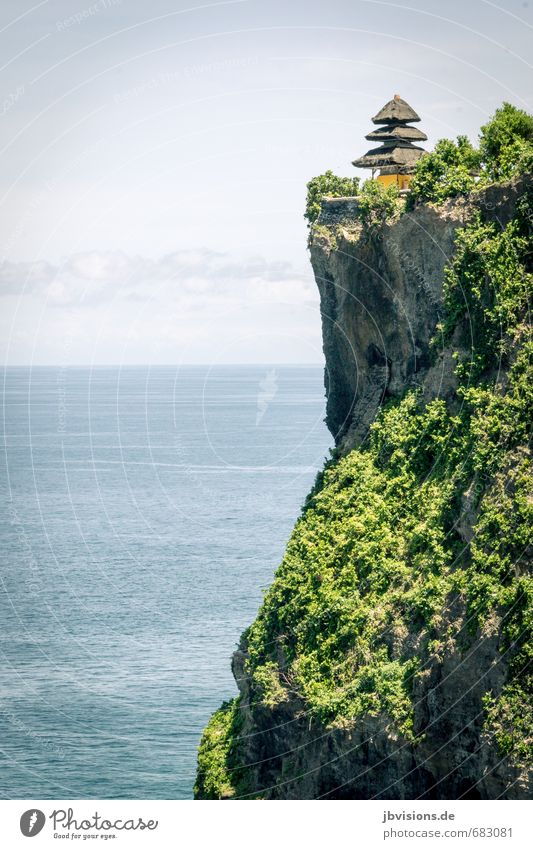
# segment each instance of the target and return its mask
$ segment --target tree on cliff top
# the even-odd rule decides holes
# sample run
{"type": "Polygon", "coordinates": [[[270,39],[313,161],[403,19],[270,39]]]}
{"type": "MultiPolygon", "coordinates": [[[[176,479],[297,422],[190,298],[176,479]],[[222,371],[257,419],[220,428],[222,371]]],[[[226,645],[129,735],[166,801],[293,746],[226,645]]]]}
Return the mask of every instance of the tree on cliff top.
{"type": "Polygon", "coordinates": [[[516,170],[528,170],[533,162],[533,117],[524,111],[515,107],[508,103],[504,103],[495,113],[491,120],[480,129],[480,151],[481,159],[489,179],[494,180],[509,179],[516,170]]]}
{"type": "Polygon", "coordinates": [[[416,201],[439,203],[448,198],[467,193],[475,187],[510,178],[533,167],[533,116],[509,103],[504,103],[481,129],[479,136],[479,148],[475,148],[465,136],[459,136],[456,142],[446,139],[438,141],[433,151],[421,158],[417,164],[410,188],[408,207],[412,207],[416,201]]]}

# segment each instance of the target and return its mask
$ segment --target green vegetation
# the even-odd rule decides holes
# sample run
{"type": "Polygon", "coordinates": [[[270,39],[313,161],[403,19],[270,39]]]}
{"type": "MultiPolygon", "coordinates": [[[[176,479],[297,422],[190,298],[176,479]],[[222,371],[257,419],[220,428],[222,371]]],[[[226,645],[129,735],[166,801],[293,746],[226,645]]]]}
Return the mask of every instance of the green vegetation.
{"type": "Polygon", "coordinates": [[[508,179],[523,171],[530,171],[533,164],[533,117],[524,111],[517,108],[508,103],[504,103],[502,107],[498,109],[491,120],[481,128],[480,137],[480,150],[481,164],[485,170],[488,181],[496,181],[508,179]]]}
{"type": "Polygon", "coordinates": [[[198,770],[194,793],[205,799],[213,799],[228,798],[234,795],[234,783],[229,764],[231,757],[231,746],[240,729],[241,720],[238,698],[224,703],[212,716],[203,734],[198,753],[198,770]]]}
{"type": "Polygon", "coordinates": [[[523,266],[527,258],[526,221],[517,219],[502,231],[476,216],[458,236],[457,251],[445,277],[446,320],[441,332],[448,340],[456,330],[461,340],[463,359],[459,364],[461,405],[449,410],[442,399],[424,405],[413,391],[384,410],[372,427],[369,443],[328,467],[296,526],[284,558],[258,616],[245,636],[256,691],[267,702],[274,697],[266,683],[281,649],[286,664],[285,675],[292,691],[301,697],[317,720],[326,725],[347,721],[363,714],[387,714],[406,738],[413,735],[413,681],[442,637],[443,610],[457,596],[467,606],[463,640],[474,634],[492,610],[502,615],[517,679],[492,710],[491,716],[508,716],[513,704],[525,718],[530,701],[522,689],[519,619],[525,623],[522,605],[533,591],[531,580],[520,571],[532,518],[530,457],[513,453],[526,442],[532,413],[531,337],[526,319],[532,279],[523,266]],[[467,551],[455,528],[468,508],[478,510],[474,541],[467,551]],[[509,369],[505,392],[496,375],[505,359],[509,369]]]}
{"type": "Polygon", "coordinates": [[[395,216],[403,205],[403,201],[400,201],[399,189],[395,185],[385,186],[375,180],[368,180],[364,182],[358,198],[358,211],[359,217],[363,224],[369,226],[379,226],[395,216]]]}
{"type": "Polygon", "coordinates": [[[307,195],[305,217],[311,226],[317,221],[320,211],[320,205],[323,197],[336,197],[349,196],[358,198],[358,215],[363,224],[370,226],[380,225],[397,214],[404,204],[400,199],[399,191],[397,187],[393,185],[386,187],[374,180],[367,180],[359,188],[359,178],[343,178],[334,175],[330,170],[323,175],[313,178],[307,185],[307,195]]]}
{"type": "Polygon", "coordinates": [[[417,201],[440,203],[447,198],[465,194],[477,187],[482,188],[490,183],[506,180],[520,173],[531,170],[533,166],[533,116],[505,102],[488,123],[481,128],[478,149],[474,148],[465,136],[459,136],[456,142],[446,139],[438,141],[433,151],[420,159],[410,186],[407,208],[412,208],[417,201]]]}
{"type": "Polygon", "coordinates": [[[412,208],[414,201],[428,201],[439,203],[445,199],[469,192],[475,187],[477,174],[481,163],[479,152],[475,150],[469,141],[465,136],[459,136],[456,142],[446,139],[439,140],[433,151],[420,159],[416,167],[415,173],[411,182],[408,200],[408,207],[412,208]]]}
{"type": "MultiPolygon", "coordinates": [[[[485,698],[484,703],[487,714],[487,727],[493,731],[499,748],[503,755],[509,755],[518,766],[527,767],[531,764],[531,752],[533,744],[533,728],[530,711],[524,712],[524,695],[523,688],[516,686],[511,685],[504,687],[502,694],[498,700],[494,699],[489,693],[485,698]]],[[[533,692],[533,682],[528,675],[527,688],[528,692],[533,692]]]]}
{"type": "Polygon", "coordinates": [[[318,218],[320,211],[320,205],[322,198],[326,196],[333,197],[354,196],[358,194],[360,181],[358,177],[348,178],[336,176],[330,169],[322,175],[317,176],[307,183],[307,195],[306,206],[304,216],[310,224],[314,223],[318,218]]]}
{"type": "Polygon", "coordinates": [[[447,308],[446,318],[438,328],[440,341],[449,341],[459,320],[464,322],[466,337],[463,341],[468,350],[467,371],[471,379],[478,376],[490,366],[505,360],[515,342],[511,329],[520,327],[520,317],[524,315],[530,294],[530,276],[524,272],[523,260],[527,251],[528,240],[524,234],[524,222],[519,220],[513,221],[503,231],[494,223],[483,224],[479,212],[474,212],[471,224],[457,233],[455,261],[445,272],[444,291],[447,308]]]}

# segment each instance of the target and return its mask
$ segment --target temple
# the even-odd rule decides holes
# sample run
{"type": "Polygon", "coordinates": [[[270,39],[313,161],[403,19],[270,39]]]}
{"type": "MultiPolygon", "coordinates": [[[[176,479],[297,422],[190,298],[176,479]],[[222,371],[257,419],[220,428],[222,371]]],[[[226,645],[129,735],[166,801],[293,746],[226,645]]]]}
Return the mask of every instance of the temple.
{"type": "Polygon", "coordinates": [[[427,136],[419,129],[409,124],[420,121],[420,118],[410,105],[397,94],[370,120],[377,125],[382,125],[364,137],[370,141],[381,142],[379,146],[371,149],[364,155],[353,161],[355,167],[372,169],[372,179],[378,169],[377,180],[386,185],[396,184],[399,189],[407,189],[417,161],[425,153],[424,149],[412,143],[427,140],[427,136]]]}

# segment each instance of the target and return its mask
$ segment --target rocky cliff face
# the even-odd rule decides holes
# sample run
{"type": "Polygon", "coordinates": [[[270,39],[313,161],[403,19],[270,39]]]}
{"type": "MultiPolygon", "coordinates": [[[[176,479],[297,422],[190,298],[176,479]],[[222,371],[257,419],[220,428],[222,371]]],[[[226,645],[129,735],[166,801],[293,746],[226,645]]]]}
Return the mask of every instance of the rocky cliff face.
{"type": "Polygon", "coordinates": [[[382,403],[388,397],[400,397],[409,385],[421,385],[426,397],[450,397],[455,390],[454,363],[450,358],[451,348],[442,346],[439,362],[430,369],[429,346],[441,317],[444,270],[453,255],[456,229],[464,226],[474,208],[481,209],[484,217],[505,227],[515,213],[517,200],[523,195],[526,178],[504,186],[493,186],[467,200],[451,200],[439,207],[423,205],[393,223],[368,229],[357,223],[354,201],[342,200],[326,201],[310,240],[311,261],[320,293],[324,351],[326,362],[327,424],[338,446],[345,450],[361,442],[382,403]]]}
{"type": "MultiPolygon", "coordinates": [[[[531,775],[513,743],[513,710],[507,700],[494,727],[487,723],[488,703],[508,690],[522,694],[522,679],[510,678],[519,639],[511,644],[503,626],[510,613],[498,600],[479,617],[467,585],[492,564],[491,542],[471,555],[469,545],[478,533],[482,540],[483,504],[498,486],[510,498],[509,515],[514,515],[513,498],[529,460],[528,446],[521,436],[509,444],[498,466],[483,467],[480,460],[457,485],[459,494],[451,494],[442,510],[442,564],[419,565],[430,542],[430,524],[397,534],[391,519],[391,559],[400,548],[403,579],[392,578],[371,596],[371,566],[361,566],[363,547],[374,541],[355,502],[370,473],[366,465],[359,480],[350,468],[319,483],[309,519],[304,515],[269,598],[233,659],[233,671],[241,697],[214,716],[201,745],[197,797],[446,799],[531,797],[531,775]],[[430,613],[404,613],[411,602],[410,576],[421,592],[443,579],[441,600],[430,613]],[[357,684],[358,700],[339,708],[335,688],[348,688],[364,666],[366,678],[357,684]],[[345,499],[345,526],[325,500],[328,492],[345,499]],[[325,643],[335,644],[335,659],[343,675],[328,689],[337,667],[326,665],[325,643]],[[355,596],[372,600],[351,619],[345,609],[355,596]],[[355,631],[363,631],[374,614],[378,624],[364,645],[355,631]],[[409,722],[401,721],[404,695],[409,703],[409,722]],[[380,676],[372,677],[372,657],[379,658],[380,676]],[[381,627],[379,618],[381,605],[391,605],[381,627]],[[394,678],[397,670],[417,669],[415,673],[394,678]]],[[[438,207],[422,206],[381,227],[365,228],[355,218],[353,201],[327,202],[310,238],[311,261],[320,292],[326,365],[327,423],[346,462],[365,449],[371,425],[384,402],[393,404],[415,389],[423,411],[438,409],[453,422],[462,415],[457,362],[472,349],[472,313],[467,312],[447,337],[439,323],[446,320],[443,287],[445,268],[455,257],[457,233],[479,209],[482,221],[506,229],[531,183],[523,178],[438,207]],[[443,407],[430,407],[437,398],[445,402],[443,407]]],[[[515,352],[484,371],[484,380],[504,394],[515,352]]],[[[511,556],[514,581],[529,573],[527,542],[511,556]]],[[[381,460],[382,444],[371,463],[387,487],[395,453],[387,448],[389,460],[381,460]]],[[[413,487],[424,487],[438,462],[433,459],[413,487]]],[[[379,480],[370,497],[381,495],[379,480]]],[[[529,732],[523,727],[518,750],[529,732]]],[[[446,477],[446,471],[437,480],[444,489],[446,477]]]]}
{"type": "MultiPolygon", "coordinates": [[[[257,703],[257,691],[250,687],[245,668],[246,653],[236,652],[232,667],[241,693],[243,722],[237,742],[239,764],[247,765],[245,783],[237,783],[238,795],[251,798],[278,799],[459,799],[531,798],[531,783],[524,771],[510,765],[483,733],[482,699],[488,688],[500,693],[506,676],[505,665],[498,663],[498,633],[488,631],[463,654],[450,643],[450,652],[441,662],[436,659],[416,686],[415,731],[421,733],[423,739],[415,745],[398,733],[389,717],[367,715],[348,728],[326,728],[310,720],[306,703],[293,697],[271,710],[257,703]]],[[[463,625],[464,611],[455,611],[454,627],[463,625]]]]}

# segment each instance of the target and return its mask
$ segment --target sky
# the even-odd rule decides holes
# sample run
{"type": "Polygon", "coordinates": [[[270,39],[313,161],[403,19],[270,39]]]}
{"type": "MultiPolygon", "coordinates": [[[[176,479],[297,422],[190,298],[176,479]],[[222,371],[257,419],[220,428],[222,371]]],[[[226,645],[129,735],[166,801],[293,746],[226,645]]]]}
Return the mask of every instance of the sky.
{"type": "Polygon", "coordinates": [[[438,138],[467,134],[475,142],[479,128],[504,100],[531,111],[533,2],[473,0],[387,2],[380,0],[235,0],[208,3],[182,0],[2,0],[0,15],[1,64],[0,127],[0,354],[7,365],[247,363],[320,363],[322,359],[318,296],[306,250],[307,230],[303,217],[306,181],[328,169],[345,176],[356,174],[350,161],[366,151],[371,116],[397,92],[420,113],[430,149],[438,138]]]}

